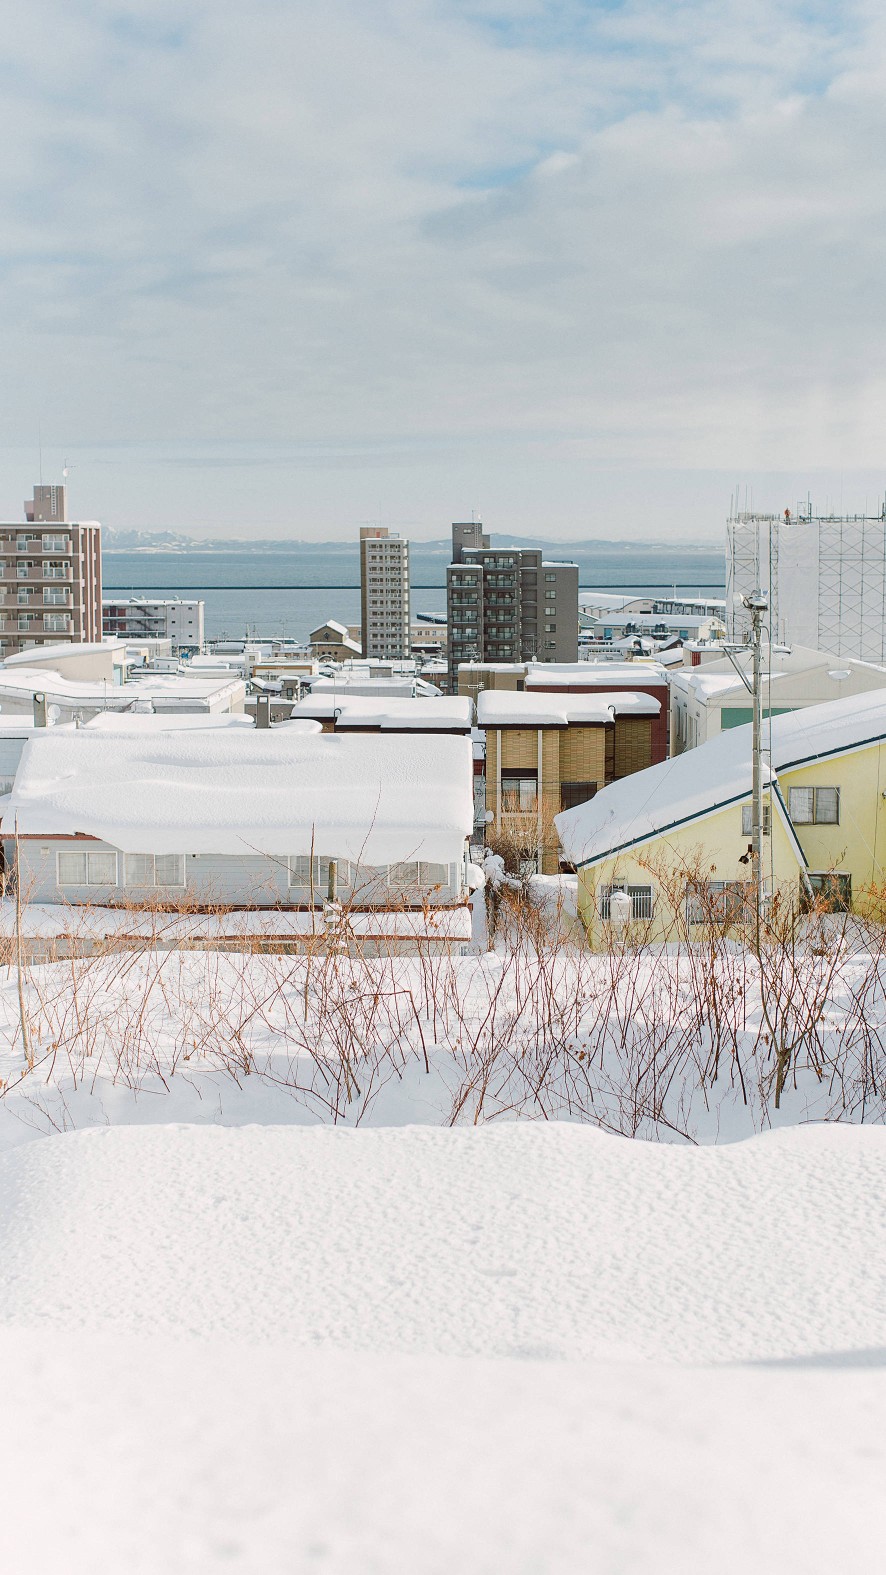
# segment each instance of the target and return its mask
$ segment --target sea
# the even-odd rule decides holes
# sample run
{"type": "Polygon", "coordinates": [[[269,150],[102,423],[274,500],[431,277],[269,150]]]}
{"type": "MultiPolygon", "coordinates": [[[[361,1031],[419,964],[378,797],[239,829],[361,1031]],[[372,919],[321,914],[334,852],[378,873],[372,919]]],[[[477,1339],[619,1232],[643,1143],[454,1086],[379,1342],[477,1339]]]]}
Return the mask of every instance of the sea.
{"type": "MultiPolygon", "coordinates": [[[[188,597],[204,599],[206,639],[277,638],[304,641],[312,629],[331,617],[349,626],[360,622],[359,554],[351,543],[250,549],[103,551],[104,596],[188,597]]],[[[578,562],[581,588],[699,596],[722,596],[724,588],[724,554],[711,546],[599,543],[541,544],[549,558],[578,562]]],[[[447,543],[410,543],[411,614],[445,615],[445,568],[450,555],[447,543]]],[[[493,546],[508,544],[493,538],[493,546]]]]}

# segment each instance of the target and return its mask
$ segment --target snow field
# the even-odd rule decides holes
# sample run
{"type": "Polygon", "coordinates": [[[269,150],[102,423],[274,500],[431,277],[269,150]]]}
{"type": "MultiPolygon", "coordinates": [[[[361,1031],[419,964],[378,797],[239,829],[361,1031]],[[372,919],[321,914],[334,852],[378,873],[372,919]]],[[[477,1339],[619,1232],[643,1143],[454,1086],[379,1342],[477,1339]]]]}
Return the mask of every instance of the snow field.
{"type": "Polygon", "coordinates": [[[886,1374],[876,1371],[663,1368],[374,1356],[222,1342],[70,1337],[15,1333],[4,1337],[4,1418],[7,1422],[0,1566],[16,1575],[160,1575],[531,1575],[836,1575],[873,1575],[882,1568],[881,1525],[886,1374]]]}
{"type": "Polygon", "coordinates": [[[204,1336],[356,1351],[476,1357],[719,1363],[886,1349],[886,1133],[882,1128],[794,1130],[723,1148],[692,1149],[634,1143],[574,1125],[511,1124],[485,1129],[377,1129],[140,1127],[78,1133],[20,1147],[0,1159],[0,1321],[8,1327],[204,1336]]]}

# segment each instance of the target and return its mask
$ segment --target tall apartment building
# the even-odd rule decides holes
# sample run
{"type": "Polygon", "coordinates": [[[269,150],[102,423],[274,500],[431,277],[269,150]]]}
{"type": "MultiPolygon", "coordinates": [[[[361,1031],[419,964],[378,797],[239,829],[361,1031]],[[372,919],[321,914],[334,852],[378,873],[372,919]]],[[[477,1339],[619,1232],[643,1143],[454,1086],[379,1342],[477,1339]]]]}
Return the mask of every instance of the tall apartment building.
{"type": "Polygon", "coordinates": [[[547,662],[576,662],[578,655],[578,567],[574,564],[546,562],[539,549],[493,548],[479,521],[452,525],[452,561],[447,570],[447,615],[449,631],[448,659],[450,692],[457,692],[458,664],[463,661],[508,662],[531,660],[547,662]]]}
{"type": "Polygon", "coordinates": [[[204,639],[205,603],[201,600],[185,600],[177,598],[155,599],[133,597],[126,599],[105,599],[102,606],[103,632],[107,635],[128,639],[153,638],[170,640],[174,654],[196,653],[203,649],[204,639]]]}
{"type": "Polygon", "coordinates": [[[101,527],[95,522],[68,522],[65,486],[35,486],[33,499],[24,503],[25,525],[0,522],[0,660],[28,647],[70,642],[96,642],[102,639],[101,572],[101,527]]]}
{"type": "Polygon", "coordinates": [[[410,652],[409,543],[382,527],[363,527],[360,532],[362,652],[365,657],[390,658],[409,658],[410,652]]]}
{"type": "Polygon", "coordinates": [[[788,509],[781,515],[734,513],[727,523],[726,585],[727,628],[732,639],[744,639],[750,620],[739,597],[759,587],[769,595],[769,622],[773,640],[828,652],[836,656],[886,663],[886,506],[877,516],[819,516],[806,503],[795,515],[788,509]]]}

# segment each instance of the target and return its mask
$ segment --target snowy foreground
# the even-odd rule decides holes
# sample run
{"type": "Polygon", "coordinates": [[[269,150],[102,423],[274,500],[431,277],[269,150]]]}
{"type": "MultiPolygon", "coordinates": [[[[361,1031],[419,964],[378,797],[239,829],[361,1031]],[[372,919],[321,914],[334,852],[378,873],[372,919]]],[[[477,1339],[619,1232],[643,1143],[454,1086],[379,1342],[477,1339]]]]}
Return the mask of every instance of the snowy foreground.
{"type": "Polygon", "coordinates": [[[886,1135],[886,959],[827,949],[762,976],[745,954],[602,958],[534,950],[530,942],[465,959],[238,958],[160,951],[41,966],[0,975],[0,1336],[4,1451],[0,1570],[15,1575],[201,1575],[228,1570],[248,1575],[651,1575],[809,1575],[879,1571],[886,1474],[886,1135]],[[788,1077],[774,1107],[775,1042],[788,1046],[788,1077]]]}
{"type": "Polygon", "coordinates": [[[292,1126],[118,1126],[20,1143],[0,1157],[0,1320],[3,1326],[4,1512],[0,1520],[0,1569],[28,1573],[203,1571],[530,1575],[641,1572],[872,1572],[882,1567],[886,1385],[886,1132],[880,1127],[806,1127],[707,1149],[633,1142],[583,1126],[524,1122],[448,1130],[420,1127],[356,1131],[292,1126]]]}

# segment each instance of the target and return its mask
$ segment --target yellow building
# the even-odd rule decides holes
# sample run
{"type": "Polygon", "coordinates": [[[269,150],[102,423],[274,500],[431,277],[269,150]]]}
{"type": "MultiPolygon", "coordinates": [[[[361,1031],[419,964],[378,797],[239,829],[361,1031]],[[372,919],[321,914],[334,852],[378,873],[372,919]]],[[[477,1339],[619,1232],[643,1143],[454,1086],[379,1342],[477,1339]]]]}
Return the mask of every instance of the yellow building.
{"type": "MultiPolygon", "coordinates": [[[[645,926],[651,940],[702,932],[709,921],[726,924],[751,899],[753,876],[751,852],[751,727],[741,725],[691,751],[606,788],[590,802],[560,814],[555,821],[564,856],[579,872],[579,910],[592,945],[604,945],[610,925],[610,898],[617,889],[629,894],[632,918],[645,926]]],[[[763,862],[766,895],[778,892],[802,901],[822,891],[836,904],[863,910],[886,877],[886,691],[881,690],[783,715],[763,726],[769,764],[764,770],[763,862]]]]}
{"type": "Polygon", "coordinates": [[[558,871],[561,851],[553,819],[563,809],[586,802],[607,784],[648,767],[653,757],[653,734],[662,710],[660,701],[648,694],[619,691],[582,694],[481,690],[477,700],[477,718],[486,740],[486,807],[489,841],[502,849],[514,865],[536,865],[544,874],[558,871]]]}

